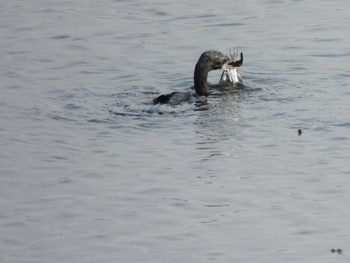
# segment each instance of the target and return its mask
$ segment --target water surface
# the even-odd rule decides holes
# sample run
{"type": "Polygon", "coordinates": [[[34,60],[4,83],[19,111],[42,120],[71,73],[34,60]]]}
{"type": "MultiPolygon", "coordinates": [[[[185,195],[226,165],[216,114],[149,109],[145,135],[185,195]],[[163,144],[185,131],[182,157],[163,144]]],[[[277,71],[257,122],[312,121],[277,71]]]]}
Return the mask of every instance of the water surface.
{"type": "MultiPolygon", "coordinates": [[[[1,244],[0,262],[206,262],[349,262],[350,238],[348,201],[350,197],[349,162],[350,157],[349,78],[348,60],[350,55],[348,1],[250,1],[238,4],[233,1],[111,1],[62,1],[55,3],[40,0],[24,1],[13,0],[0,3],[1,48],[0,147],[0,232],[1,244]],[[152,98],[168,92],[190,90],[194,66],[201,53],[208,48],[230,53],[234,48],[245,53],[245,63],[241,73],[247,88],[208,98],[208,109],[198,111],[194,105],[185,104],[175,107],[152,105],[152,98]],[[331,248],[343,250],[343,254],[331,253],[331,248]],[[298,128],[304,132],[298,137],[298,128]]],[[[211,72],[210,82],[219,81],[221,72],[211,72]]]]}

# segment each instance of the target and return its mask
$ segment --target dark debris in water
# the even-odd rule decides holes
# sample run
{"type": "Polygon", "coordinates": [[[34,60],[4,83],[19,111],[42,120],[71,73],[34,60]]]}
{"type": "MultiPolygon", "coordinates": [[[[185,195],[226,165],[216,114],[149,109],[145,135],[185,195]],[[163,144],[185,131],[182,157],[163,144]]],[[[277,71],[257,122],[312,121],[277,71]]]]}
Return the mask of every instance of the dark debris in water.
{"type": "Polygon", "coordinates": [[[298,131],[298,135],[301,136],[302,132],[302,130],[300,128],[298,131]]]}
{"type": "Polygon", "coordinates": [[[338,253],[336,254],[341,255],[343,253],[342,249],[336,249],[332,248],[330,251],[333,253],[338,253]]]}

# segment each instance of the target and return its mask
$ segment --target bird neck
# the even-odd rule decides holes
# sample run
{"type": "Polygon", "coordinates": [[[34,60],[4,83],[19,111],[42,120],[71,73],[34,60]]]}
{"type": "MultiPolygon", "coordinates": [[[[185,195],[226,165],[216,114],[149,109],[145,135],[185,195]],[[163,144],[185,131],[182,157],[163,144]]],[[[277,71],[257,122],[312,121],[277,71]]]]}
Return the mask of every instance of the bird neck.
{"type": "Polygon", "coordinates": [[[194,75],[194,83],[196,94],[200,96],[208,96],[209,94],[209,85],[207,80],[209,71],[210,71],[208,68],[199,61],[196,65],[194,75]]]}

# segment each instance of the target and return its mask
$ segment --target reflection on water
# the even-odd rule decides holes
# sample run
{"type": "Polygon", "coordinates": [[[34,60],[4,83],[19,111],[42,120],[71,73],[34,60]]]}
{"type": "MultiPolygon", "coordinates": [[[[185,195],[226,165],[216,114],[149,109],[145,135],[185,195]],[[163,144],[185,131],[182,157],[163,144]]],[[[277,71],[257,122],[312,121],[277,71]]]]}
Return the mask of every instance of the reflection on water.
{"type": "Polygon", "coordinates": [[[216,98],[212,102],[211,106],[207,112],[202,113],[194,123],[196,126],[195,132],[197,140],[197,150],[208,155],[201,160],[208,161],[211,157],[225,155],[222,151],[226,149],[222,146],[226,143],[233,143],[233,138],[238,139],[240,131],[238,127],[241,126],[241,120],[239,110],[238,92],[233,94],[226,94],[225,96],[216,98]]]}

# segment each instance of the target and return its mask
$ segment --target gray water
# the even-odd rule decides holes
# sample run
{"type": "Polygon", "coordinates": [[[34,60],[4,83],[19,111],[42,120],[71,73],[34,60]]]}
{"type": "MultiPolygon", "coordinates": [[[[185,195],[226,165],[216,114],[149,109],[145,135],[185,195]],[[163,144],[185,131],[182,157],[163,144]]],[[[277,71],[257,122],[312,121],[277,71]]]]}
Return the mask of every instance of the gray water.
{"type": "MultiPolygon", "coordinates": [[[[318,262],[350,262],[350,172],[349,62],[350,52],[350,1],[258,1],[188,1],[178,0],[160,1],[118,0],[82,1],[7,0],[0,3],[1,70],[0,127],[0,262],[7,262],[318,262]],[[213,49],[228,53],[234,50],[245,53],[245,61],[241,72],[246,89],[209,97],[207,109],[198,111],[193,104],[183,104],[175,107],[151,105],[153,97],[173,91],[188,91],[191,86],[194,66],[202,51],[213,49]],[[331,248],[342,249],[342,254],[330,252],[331,248]]],[[[210,73],[210,82],[218,82],[221,72],[210,73]]]]}

